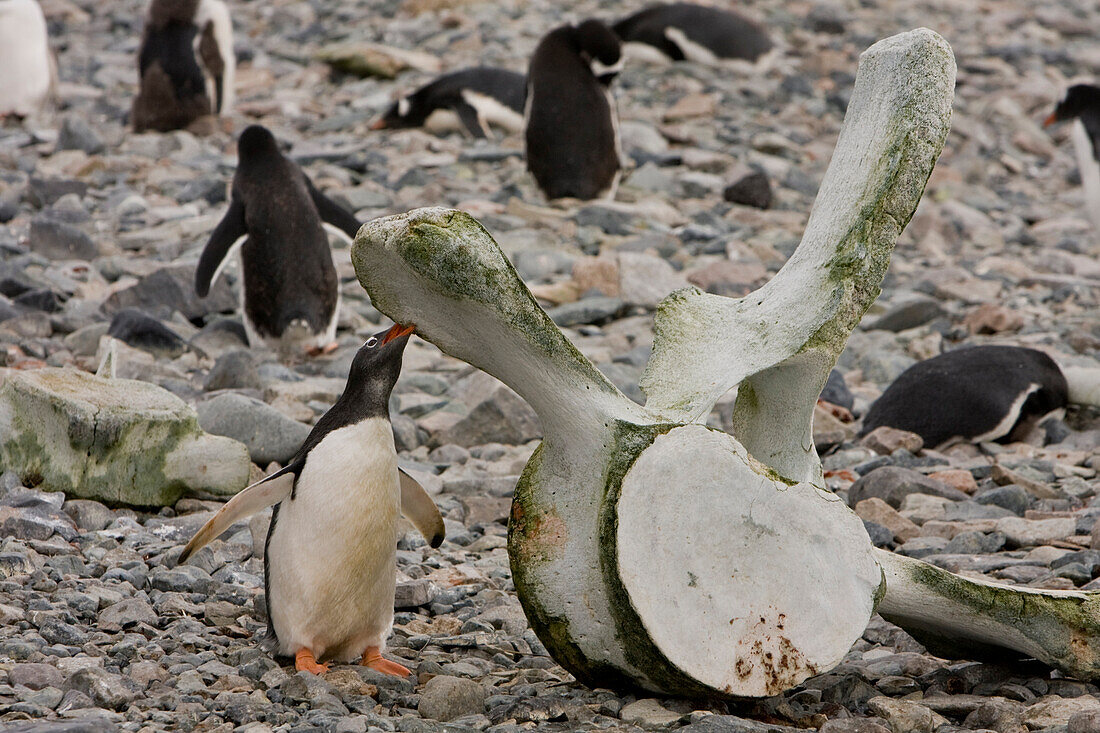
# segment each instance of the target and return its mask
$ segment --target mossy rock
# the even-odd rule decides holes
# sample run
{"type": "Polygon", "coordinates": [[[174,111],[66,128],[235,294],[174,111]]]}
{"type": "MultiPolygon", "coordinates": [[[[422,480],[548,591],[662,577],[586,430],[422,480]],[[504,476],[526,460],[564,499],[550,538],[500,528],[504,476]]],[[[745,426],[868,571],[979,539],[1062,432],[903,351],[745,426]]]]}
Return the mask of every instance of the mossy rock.
{"type": "Polygon", "coordinates": [[[246,485],[251,465],[246,447],[235,440],[207,434],[199,427],[195,411],[178,397],[153,384],[127,379],[107,379],[72,369],[48,368],[25,372],[0,369],[0,470],[13,470],[26,483],[52,491],[64,491],[69,497],[92,499],[108,503],[147,507],[173,505],[185,492],[198,491],[231,496],[246,485]]]}

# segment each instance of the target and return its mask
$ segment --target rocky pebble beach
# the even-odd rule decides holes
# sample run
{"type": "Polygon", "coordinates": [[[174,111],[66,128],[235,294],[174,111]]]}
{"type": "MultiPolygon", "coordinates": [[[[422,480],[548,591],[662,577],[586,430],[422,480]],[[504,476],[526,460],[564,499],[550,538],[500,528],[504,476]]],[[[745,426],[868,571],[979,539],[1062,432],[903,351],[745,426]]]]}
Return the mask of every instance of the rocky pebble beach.
{"type": "MultiPolygon", "coordinates": [[[[885,429],[857,439],[858,417],[908,365],[965,344],[1006,343],[1042,348],[1064,365],[1095,366],[1100,358],[1100,234],[1087,221],[1067,128],[1040,128],[1070,77],[1100,78],[1100,9],[1092,2],[790,2],[754,0],[744,10],[767,25],[783,52],[767,67],[628,64],[615,86],[627,172],[615,201],[548,205],[524,169],[522,135],[478,142],[416,130],[372,133],[369,123],[395,97],[445,70],[486,63],[521,70],[542,33],[561,21],[624,15],[638,6],[624,2],[424,0],[233,2],[238,102],[232,115],[170,134],[134,134],[128,127],[144,3],[43,0],[61,77],[56,108],[0,127],[0,361],[0,383],[48,365],[94,372],[113,342],[116,376],[158,384],[192,409],[202,430],[244,443],[253,481],[287,460],[343,388],[351,358],[365,337],[389,326],[355,279],[347,243],[333,239],[343,305],[335,353],[288,364],[245,343],[232,268],[204,300],[191,288],[197,256],[226,208],[237,134],[250,122],[268,126],[323,191],[365,220],[431,204],[465,209],[486,225],[558,325],[629,397],[642,401],[638,380],[650,354],[654,307],[666,293],[688,284],[736,298],[767,282],[796,247],[839,131],[860,53],[879,38],[922,25],[938,30],[953,46],[959,69],[952,131],[915,217],[899,240],[882,292],[837,365],[847,384],[825,396],[837,403],[850,391],[856,423],[819,409],[814,433],[831,485],[862,517],[875,544],[967,576],[1037,588],[1100,589],[1100,410],[1073,407],[1022,443],[961,445],[937,452],[911,434],[885,429]],[[421,53],[391,58],[397,79],[344,75],[317,59],[325,48],[348,40],[421,53]]],[[[33,733],[124,731],[626,731],[678,729],[686,733],[947,733],[954,731],[1077,733],[1100,731],[1100,689],[1029,662],[983,663],[939,659],[898,628],[876,617],[840,666],[774,698],[738,703],[668,699],[581,686],[553,660],[528,626],[512,583],[506,546],[511,492],[541,433],[535,413],[507,387],[414,338],[390,406],[400,463],[433,494],[446,520],[447,540],[433,551],[410,526],[398,544],[397,612],[388,654],[414,671],[407,681],[346,664],[315,677],[258,648],[265,624],[262,550],[270,511],[238,524],[184,566],[175,562],[186,540],[222,505],[216,496],[188,493],[138,508],[30,488],[13,472],[0,474],[0,730],[33,733]]],[[[729,429],[730,399],[720,402],[709,423],[729,429]]]]}

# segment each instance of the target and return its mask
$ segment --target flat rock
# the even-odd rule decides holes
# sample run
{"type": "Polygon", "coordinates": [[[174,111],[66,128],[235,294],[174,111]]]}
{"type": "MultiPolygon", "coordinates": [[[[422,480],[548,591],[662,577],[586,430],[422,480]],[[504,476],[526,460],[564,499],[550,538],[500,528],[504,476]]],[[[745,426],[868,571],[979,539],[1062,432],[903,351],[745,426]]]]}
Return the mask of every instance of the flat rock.
{"type": "Polygon", "coordinates": [[[274,461],[284,464],[296,453],[310,432],[309,426],[289,418],[263,402],[237,393],[223,393],[197,404],[198,422],[203,429],[215,435],[222,435],[243,443],[247,448],[252,460],[262,466],[274,461]]]}
{"type": "Polygon", "coordinates": [[[24,477],[34,477],[42,487],[74,497],[141,506],[171,506],[186,490],[200,490],[230,495],[244,486],[249,474],[249,459],[243,444],[201,431],[194,409],[164,389],[145,382],[106,379],[75,370],[48,368],[29,372],[0,371],[0,465],[24,477]]]}

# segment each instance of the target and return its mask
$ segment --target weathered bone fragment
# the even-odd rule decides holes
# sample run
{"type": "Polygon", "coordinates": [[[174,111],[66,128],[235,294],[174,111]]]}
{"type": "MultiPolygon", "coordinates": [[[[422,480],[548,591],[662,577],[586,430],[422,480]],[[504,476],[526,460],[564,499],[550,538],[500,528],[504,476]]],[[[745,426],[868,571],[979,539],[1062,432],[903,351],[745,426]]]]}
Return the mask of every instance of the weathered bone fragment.
{"type": "MultiPolygon", "coordinates": [[[[814,401],[850,332],[877,294],[895,238],[912,215],[948,131],[955,65],[947,44],[932,31],[920,30],[886,39],[864,54],[845,126],[801,246],[771,284],[739,301],[680,290],[659,311],[655,352],[644,381],[651,401],[642,408],[626,398],[554,327],[483,226],[462,212],[428,208],[372,222],[359,231],[352,261],[375,306],[399,323],[415,323],[420,336],[507,383],[537,410],[545,437],[515,488],[509,546],[514,581],[528,619],[555,658],[583,681],[605,686],[631,683],[668,694],[772,695],[836,665],[861,633],[890,581],[902,619],[908,598],[935,600],[938,588],[913,581],[873,549],[862,524],[824,485],[809,429],[814,401]],[[701,425],[714,401],[732,388],[739,388],[734,436],[701,425]]],[[[1063,667],[1065,656],[1047,655],[1043,659],[1063,667]]]]}

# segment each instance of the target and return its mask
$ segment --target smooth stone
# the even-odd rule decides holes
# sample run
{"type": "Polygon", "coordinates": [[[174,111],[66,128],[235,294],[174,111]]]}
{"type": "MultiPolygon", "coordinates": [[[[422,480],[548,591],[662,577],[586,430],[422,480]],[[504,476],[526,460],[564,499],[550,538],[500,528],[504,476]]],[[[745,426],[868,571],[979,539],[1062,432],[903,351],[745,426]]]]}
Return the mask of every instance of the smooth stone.
{"type": "Polygon", "coordinates": [[[81,230],[68,224],[40,216],[32,220],[28,240],[31,250],[54,260],[65,260],[72,259],[91,260],[98,256],[99,251],[93,240],[81,230]]]}
{"type": "Polygon", "coordinates": [[[471,679],[441,675],[430,679],[420,693],[418,711],[423,718],[446,722],[462,716],[483,713],[487,694],[483,685],[471,679]]]}
{"type": "Polygon", "coordinates": [[[264,402],[236,393],[223,393],[199,403],[196,407],[199,425],[209,433],[233,438],[246,446],[253,462],[264,465],[274,461],[284,464],[296,453],[310,432],[309,426],[287,417],[264,402]]]}

